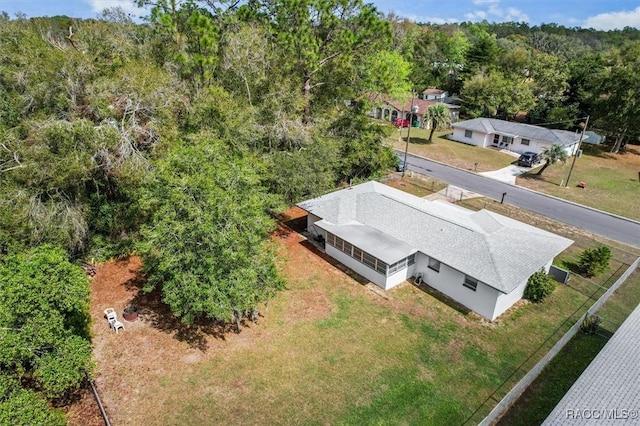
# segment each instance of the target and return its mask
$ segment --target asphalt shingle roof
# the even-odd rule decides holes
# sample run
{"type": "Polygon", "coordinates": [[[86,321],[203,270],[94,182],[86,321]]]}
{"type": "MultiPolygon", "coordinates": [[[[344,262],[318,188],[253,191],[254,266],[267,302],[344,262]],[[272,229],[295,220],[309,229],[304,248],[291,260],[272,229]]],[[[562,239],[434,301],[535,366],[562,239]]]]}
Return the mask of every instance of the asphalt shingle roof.
{"type": "Polygon", "coordinates": [[[509,136],[519,136],[524,138],[546,142],[553,144],[559,144],[563,146],[571,145],[579,141],[580,134],[564,130],[552,129],[523,123],[511,122],[489,118],[476,118],[471,120],[461,121],[453,124],[454,128],[458,127],[463,129],[480,132],[488,134],[503,134],[509,136]]]}
{"type": "MultiPolygon", "coordinates": [[[[407,256],[409,246],[489,285],[504,293],[508,293],[570,245],[573,241],[509,218],[484,210],[476,212],[447,203],[436,201],[428,201],[377,182],[368,182],[297,204],[303,209],[323,219],[321,227],[341,237],[341,229],[348,235],[355,223],[372,228],[393,238],[383,244],[395,255],[385,256],[384,261],[390,264],[407,256]],[[391,251],[389,243],[396,240],[401,246],[391,251]]],[[[357,247],[372,254],[380,252],[377,241],[373,238],[359,242],[366,245],[357,247]]]]}

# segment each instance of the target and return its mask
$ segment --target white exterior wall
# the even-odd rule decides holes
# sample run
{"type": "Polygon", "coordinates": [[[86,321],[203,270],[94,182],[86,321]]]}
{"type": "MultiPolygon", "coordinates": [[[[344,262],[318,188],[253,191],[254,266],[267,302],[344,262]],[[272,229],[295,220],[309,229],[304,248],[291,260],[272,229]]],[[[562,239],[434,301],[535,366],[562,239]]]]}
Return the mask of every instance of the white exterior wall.
{"type": "MultiPolygon", "coordinates": [[[[497,301],[494,313],[494,318],[498,317],[508,309],[515,303],[522,298],[528,282],[528,279],[516,287],[513,291],[507,294],[500,293],[497,301]]],[[[543,267],[544,272],[548,274],[549,271],[552,264],[552,259],[543,267]]]]}
{"type": "Polygon", "coordinates": [[[494,314],[497,299],[501,293],[481,282],[479,282],[475,291],[462,286],[466,275],[442,263],[438,272],[428,268],[428,256],[419,253],[416,259],[416,272],[422,273],[422,278],[425,283],[486,318],[492,320],[498,316],[494,314]]]}
{"type": "MultiPolygon", "coordinates": [[[[415,264],[410,266],[387,277],[370,268],[364,264],[356,260],[339,250],[329,244],[325,244],[325,252],[332,257],[357,273],[368,279],[385,290],[387,290],[403,282],[413,275],[416,267],[415,264]]],[[[314,226],[314,223],[322,219],[308,212],[307,219],[307,231],[314,235],[322,235],[326,242],[327,236],[327,232],[319,227],[314,226]]]]}
{"type": "Polygon", "coordinates": [[[503,313],[519,300],[522,299],[525,288],[528,280],[518,285],[514,290],[507,294],[501,293],[499,292],[497,298],[492,320],[496,318],[503,313]]]}
{"type": "Polygon", "coordinates": [[[379,286],[385,289],[386,281],[386,277],[351,257],[334,247],[326,243],[325,248],[326,255],[327,254],[357,273],[379,286]]]}
{"type": "Polygon", "coordinates": [[[568,154],[566,155],[572,156],[576,154],[578,150],[578,142],[577,142],[573,144],[565,147],[565,152],[568,154]]]}
{"type": "Polygon", "coordinates": [[[535,140],[530,140],[529,145],[524,145],[521,143],[522,137],[518,137],[514,139],[514,144],[510,145],[510,149],[521,154],[525,152],[533,152],[537,154],[541,153],[549,144],[544,142],[542,142],[535,140]]]}
{"type": "MultiPolygon", "coordinates": [[[[539,154],[546,148],[551,146],[552,143],[535,140],[530,140],[529,145],[522,145],[521,140],[522,140],[521,136],[514,139],[514,143],[508,146],[508,148],[513,151],[520,153],[529,152],[533,152],[539,154]]],[[[565,152],[570,156],[574,155],[575,151],[577,151],[577,141],[576,143],[565,147],[565,152]]]]}
{"type": "Polygon", "coordinates": [[[387,277],[386,278],[386,287],[382,287],[386,290],[388,290],[407,280],[409,278],[414,275],[415,268],[415,264],[410,266],[387,277]]]}
{"type": "Polygon", "coordinates": [[[308,213],[307,218],[307,231],[316,236],[321,234],[326,242],[326,231],[322,229],[319,227],[314,226],[315,222],[316,222],[322,219],[321,218],[310,213],[308,213]]]}
{"type": "MultiPolygon", "coordinates": [[[[449,135],[449,139],[460,142],[482,147],[492,147],[495,134],[486,134],[479,131],[472,131],[472,137],[470,138],[465,137],[465,133],[466,129],[455,127],[453,134],[449,135]]],[[[513,143],[507,145],[506,149],[516,152],[521,154],[525,152],[533,152],[538,154],[551,145],[550,143],[531,139],[529,145],[523,145],[521,142],[523,138],[519,136],[513,139],[513,143]]],[[[574,155],[578,147],[577,142],[564,148],[569,156],[574,155]]]]}
{"type": "Polygon", "coordinates": [[[464,143],[482,147],[486,147],[488,142],[490,145],[491,141],[487,142],[487,135],[484,133],[476,131],[472,131],[472,137],[470,138],[465,137],[465,131],[467,130],[455,126],[453,134],[448,137],[452,140],[464,143]]]}
{"type": "Polygon", "coordinates": [[[388,276],[383,275],[334,247],[326,243],[325,248],[325,252],[330,256],[338,261],[347,267],[385,290],[388,290],[403,282],[413,275],[415,268],[415,264],[410,266],[387,277],[388,276]]]}

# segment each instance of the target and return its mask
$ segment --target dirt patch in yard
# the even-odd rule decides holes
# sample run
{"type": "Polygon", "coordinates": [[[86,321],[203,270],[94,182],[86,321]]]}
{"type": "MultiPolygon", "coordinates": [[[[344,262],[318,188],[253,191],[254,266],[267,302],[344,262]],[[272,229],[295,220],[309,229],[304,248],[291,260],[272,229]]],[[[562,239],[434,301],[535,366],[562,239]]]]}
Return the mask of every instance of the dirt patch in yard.
{"type": "Polygon", "coordinates": [[[87,384],[74,395],[74,401],[68,406],[64,408],[68,424],[72,426],[104,426],[104,421],[96,401],[90,389],[88,384],[87,384]]]}
{"type": "MultiPolygon", "coordinates": [[[[223,328],[207,323],[188,326],[173,317],[158,292],[142,293],[143,278],[141,274],[142,264],[140,258],[133,256],[126,259],[106,262],[99,266],[91,284],[91,309],[94,358],[97,364],[95,383],[113,425],[128,423],[141,423],[145,421],[144,413],[154,413],[154,408],[175,397],[162,392],[166,384],[190,374],[202,363],[216,357],[224,357],[243,348],[259,345],[261,341],[268,341],[273,331],[262,325],[268,319],[270,306],[262,308],[262,314],[255,323],[244,323],[239,335],[230,328],[223,328]],[[114,308],[125,328],[117,334],[110,329],[104,314],[105,308],[114,308]],[[130,322],[123,320],[122,310],[131,304],[138,305],[138,321],[130,322]]],[[[292,283],[292,277],[299,281],[280,294],[278,308],[283,310],[285,321],[291,324],[329,316],[333,307],[326,283],[340,280],[349,291],[367,291],[364,287],[352,285],[353,281],[338,267],[327,265],[322,253],[306,242],[305,238],[286,225],[280,224],[273,237],[284,260],[281,266],[288,283],[292,283]]],[[[297,208],[287,212],[289,220],[298,220],[307,213],[297,208]]]]}

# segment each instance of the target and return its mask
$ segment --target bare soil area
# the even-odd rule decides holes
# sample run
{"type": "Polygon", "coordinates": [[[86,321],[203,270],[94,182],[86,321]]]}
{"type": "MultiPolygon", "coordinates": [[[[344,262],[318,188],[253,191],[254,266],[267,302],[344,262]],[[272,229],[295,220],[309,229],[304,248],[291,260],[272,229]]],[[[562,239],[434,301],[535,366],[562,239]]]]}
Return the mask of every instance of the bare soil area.
{"type": "MultiPolygon", "coordinates": [[[[138,424],[146,422],[143,413],[151,413],[167,399],[175,399],[176,395],[167,395],[166,391],[170,384],[192,374],[197,365],[216,357],[232,356],[235,351],[269,340],[269,328],[261,326],[268,314],[253,323],[244,323],[240,333],[235,333],[232,328],[222,328],[208,324],[185,325],[172,316],[167,306],[163,304],[158,291],[146,295],[142,290],[143,279],[141,275],[142,264],[140,258],[134,256],[126,259],[110,261],[99,266],[91,284],[91,308],[94,357],[97,364],[95,383],[110,420],[115,425],[129,423],[138,424]],[[125,329],[117,334],[110,329],[104,314],[105,308],[114,308],[125,329]],[[129,322],[122,318],[123,309],[132,303],[138,306],[139,315],[137,321],[129,322]]],[[[286,261],[283,267],[285,276],[303,276],[307,270],[322,270],[341,275],[340,270],[328,267],[310,244],[307,250],[300,250],[300,244],[307,245],[303,237],[285,225],[280,225],[274,236],[286,261]],[[314,263],[324,266],[316,268],[314,263]]],[[[279,308],[286,313],[287,322],[302,322],[306,320],[322,318],[330,314],[331,303],[323,287],[300,290],[295,288],[283,291],[279,308]]],[[[280,218],[293,224],[306,213],[295,207],[280,218]]],[[[263,309],[267,313],[270,306],[263,309]]]]}

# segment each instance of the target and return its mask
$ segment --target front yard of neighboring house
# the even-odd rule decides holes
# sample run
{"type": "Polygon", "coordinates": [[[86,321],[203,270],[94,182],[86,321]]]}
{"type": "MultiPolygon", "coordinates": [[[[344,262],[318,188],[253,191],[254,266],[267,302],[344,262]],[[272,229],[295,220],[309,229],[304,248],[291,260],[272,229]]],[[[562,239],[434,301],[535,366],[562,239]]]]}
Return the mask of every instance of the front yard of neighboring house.
{"type": "MultiPolygon", "coordinates": [[[[474,170],[478,172],[491,171],[505,167],[518,159],[509,155],[490,149],[486,149],[451,141],[444,137],[452,131],[435,131],[432,143],[428,143],[429,129],[411,128],[410,136],[409,152],[467,170],[474,170]]],[[[401,134],[398,129],[394,129],[384,141],[394,148],[405,151],[408,129],[403,129],[401,134]]]]}
{"type": "MultiPolygon", "coordinates": [[[[463,424],[498,388],[498,399],[532,366],[583,311],[588,295],[569,286],[559,286],[547,302],[538,305],[522,302],[491,323],[446,300],[439,294],[407,284],[385,293],[373,291],[360,279],[328,259],[285,226],[274,236],[279,246],[287,289],[270,302],[257,323],[247,323],[240,334],[217,335],[209,326],[186,326],[172,320],[156,297],[139,297],[139,263],[131,260],[108,264],[99,269],[92,285],[92,307],[95,356],[97,362],[96,383],[113,423],[178,424],[262,424],[463,424]],[[140,308],[140,320],[117,335],[109,330],[101,315],[104,305],[119,307],[136,298],[140,308]]],[[[475,424],[492,408],[485,404],[468,422],[475,424]]]]}
{"type": "MultiPolygon", "coordinates": [[[[568,188],[559,184],[566,182],[573,157],[566,164],[558,163],[547,168],[541,176],[536,175],[538,169],[534,169],[516,179],[516,184],[544,193],[640,221],[640,146],[628,145],[625,154],[611,154],[605,146],[582,144],[583,156],[577,158],[568,188]],[[585,188],[577,187],[578,182],[585,182],[585,188]]],[[[432,144],[427,143],[429,130],[412,128],[409,148],[409,152],[463,169],[481,172],[495,170],[514,164],[517,158],[490,148],[481,148],[452,141],[444,137],[451,131],[440,131],[435,133],[432,144]]],[[[390,146],[404,151],[406,145],[407,129],[401,131],[394,129],[385,140],[390,146]]]]}
{"type": "Polygon", "coordinates": [[[564,165],[558,163],[547,168],[541,176],[537,176],[535,170],[517,178],[516,183],[522,186],[592,207],[634,219],[640,221],[640,146],[628,145],[625,154],[615,154],[609,153],[607,147],[582,144],[583,155],[576,160],[568,187],[560,186],[560,182],[566,182],[571,164],[572,158],[564,165]],[[580,181],[586,184],[584,189],[577,186],[580,181]]]}

